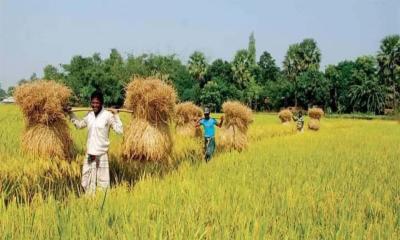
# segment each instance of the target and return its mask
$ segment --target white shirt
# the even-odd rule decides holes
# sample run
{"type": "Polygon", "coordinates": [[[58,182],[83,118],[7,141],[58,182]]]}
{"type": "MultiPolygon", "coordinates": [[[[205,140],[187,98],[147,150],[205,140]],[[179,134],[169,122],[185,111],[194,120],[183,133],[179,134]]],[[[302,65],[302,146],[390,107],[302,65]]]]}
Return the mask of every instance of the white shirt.
{"type": "Polygon", "coordinates": [[[87,153],[91,155],[96,155],[96,156],[104,154],[108,152],[109,144],[109,131],[111,126],[114,131],[118,134],[123,134],[123,128],[122,123],[118,115],[116,113],[115,115],[108,111],[103,108],[96,117],[93,111],[89,112],[82,120],[78,120],[74,113],[70,113],[70,117],[73,124],[79,129],[83,128],[88,127],[87,149],[87,153]]]}

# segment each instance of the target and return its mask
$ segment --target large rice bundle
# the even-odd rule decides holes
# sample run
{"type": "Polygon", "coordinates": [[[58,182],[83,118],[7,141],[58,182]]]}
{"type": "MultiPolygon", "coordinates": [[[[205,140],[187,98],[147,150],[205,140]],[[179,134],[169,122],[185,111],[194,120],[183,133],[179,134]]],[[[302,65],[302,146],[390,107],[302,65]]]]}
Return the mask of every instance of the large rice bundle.
{"type": "Polygon", "coordinates": [[[169,131],[168,126],[161,127],[153,125],[143,119],[135,118],[131,120],[124,133],[124,142],[122,145],[122,152],[124,159],[143,161],[161,161],[166,160],[171,152],[172,148],[172,144],[171,137],[169,131]]]}
{"type": "Polygon", "coordinates": [[[311,130],[318,131],[320,128],[320,121],[318,119],[314,119],[312,117],[308,123],[308,128],[311,130]]]}
{"type": "Polygon", "coordinates": [[[22,137],[22,146],[23,150],[35,156],[40,156],[45,157],[65,159],[71,159],[74,153],[73,144],[72,140],[69,134],[68,124],[64,121],[58,121],[48,125],[42,124],[38,124],[27,127],[22,137]]]}
{"type": "Polygon", "coordinates": [[[124,105],[128,109],[133,111],[133,118],[125,132],[122,147],[122,154],[125,160],[151,161],[167,161],[171,152],[172,142],[168,125],[173,115],[176,98],[176,93],[173,88],[160,80],[153,78],[136,78],[127,86],[126,93],[126,97],[124,105]]]}
{"type": "Polygon", "coordinates": [[[291,121],[293,116],[293,114],[290,110],[286,109],[281,110],[278,114],[278,116],[282,123],[287,123],[291,121]]]}
{"type": "Polygon", "coordinates": [[[126,87],[126,96],[124,104],[125,108],[133,111],[133,115],[137,118],[144,119],[153,124],[168,124],[168,122],[174,114],[174,108],[176,100],[176,93],[173,88],[160,80],[150,77],[148,78],[136,78],[126,87]]]}
{"type": "Polygon", "coordinates": [[[324,111],[320,108],[311,108],[308,110],[308,114],[310,118],[317,119],[319,120],[324,114],[324,111]]]}
{"type": "Polygon", "coordinates": [[[68,103],[68,100],[71,95],[71,90],[64,85],[51,81],[38,80],[31,83],[24,84],[17,87],[14,93],[14,97],[29,124],[36,124],[41,123],[46,125],[64,118],[63,106],[68,103]]]}
{"type": "Polygon", "coordinates": [[[222,149],[230,150],[233,149],[240,151],[247,147],[247,132],[249,124],[252,122],[252,111],[247,107],[239,102],[235,101],[228,101],[223,104],[222,108],[225,115],[225,121],[221,130],[219,136],[217,143],[222,149]]]}
{"type": "Polygon", "coordinates": [[[186,102],[176,105],[175,110],[176,129],[178,134],[186,136],[194,137],[194,136],[198,137],[202,135],[202,132],[200,128],[196,128],[196,124],[198,120],[199,119],[203,116],[203,112],[202,109],[191,102],[186,102]]]}
{"type": "Polygon", "coordinates": [[[16,88],[14,95],[16,102],[22,111],[26,121],[26,128],[22,138],[22,148],[26,151],[36,156],[53,158],[68,159],[73,156],[73,143],[71,139],[63,110],[64,105],[68,103],[68,100],[71,94],[71,90],[61,84],[51,81],[38,80],[34,82],[21,85],[16,88]]]}

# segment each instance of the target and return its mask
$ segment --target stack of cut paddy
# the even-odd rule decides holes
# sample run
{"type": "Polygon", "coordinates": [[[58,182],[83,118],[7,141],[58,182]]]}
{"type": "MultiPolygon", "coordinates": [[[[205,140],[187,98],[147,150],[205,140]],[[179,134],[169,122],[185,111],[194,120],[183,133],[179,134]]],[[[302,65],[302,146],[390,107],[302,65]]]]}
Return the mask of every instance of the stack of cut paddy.
{"type": "Polygon", "coordinates": [[[133,117],[125,132],[122,147],[122,155],[125,160],[157,162],[167,161],[172,149],[172,141],[169,127],[169,123],[172,119],[174,112],[174,108],[176,100],[176,93],[173,87],[158,79],[154,78],[139,78],[135,77],[126,88],[126,98],[124,104],[125,108],[133,111],[133,117]]]}
{"type": "Polygon", "coordinates": [[[310,120],[308,124],[308,128],[311,130],[318,131],[320,128],[320,120],[321,118],[324,114],[323,110],[320,108],[311,108],[308,110],[308,114],[310,118],[310,120]]]}
{"type": "Polygon", "coordinates": [[[22,149],[31,155],[48,158],[71,159],[74,153],[73,143],[71,138],[63,109],[64,105],[67,104],[71,94],[71,90],[64,85],[51,81],[38,80],[31,83],[24,84],[17,87],[14,93],[14,97],[22,112],[25,118],[26,126],[25,130],[22,136],[22,149]]]}
{"type": "Polygon", "coordinates": [[[288,124],[292,120],[293,114],[289,109],[285,109],[281,110],[278,114],[279,119],[280,119],[283,124],[288,124]]]}
{"type": "Polygon", "coordinates": [[[203,111],[202,109],[191,102],[182,102],[184,103],[177,104],[175,108],[176,130],[178,134],[191,137],[200,137],[202,136],[202,132],[200,128],[196,128],[196,124],[199,119],[203,116],[203,111]]]}
{"type": "Polygon", "coordinates": [[[244,150],[247,146],[247,133],[248,127],[252,121],[252,113],[251,109],[241,103],[237,101],[228,101],[223,104],[222,109],[225,115],[225,119],[222,130],[221,129],[217,143],[222,149],[229,150],[233,149],[239,151],[244,150]]]}

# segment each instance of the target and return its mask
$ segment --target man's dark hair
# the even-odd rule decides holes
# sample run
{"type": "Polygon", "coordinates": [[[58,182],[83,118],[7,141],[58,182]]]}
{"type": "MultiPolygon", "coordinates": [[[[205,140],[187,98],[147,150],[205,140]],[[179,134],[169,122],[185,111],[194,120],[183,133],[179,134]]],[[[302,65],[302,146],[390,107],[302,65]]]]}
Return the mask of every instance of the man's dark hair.
{"type": "Polygon", "coordinates": [[[91,100],[94,100],[92,99],[97,98],[103,105],[104,101],[104,98],[103,93],[99,90],[94,91],[91,95],[91,100]]]}

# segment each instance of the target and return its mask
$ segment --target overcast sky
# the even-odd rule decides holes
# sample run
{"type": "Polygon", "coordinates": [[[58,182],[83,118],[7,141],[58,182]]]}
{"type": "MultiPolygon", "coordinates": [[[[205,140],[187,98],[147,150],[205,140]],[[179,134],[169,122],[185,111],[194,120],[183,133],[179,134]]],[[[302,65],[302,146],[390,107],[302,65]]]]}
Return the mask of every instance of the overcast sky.
{"type": "Polygon", "coordinates": [[[0,0],[0,84],[4,90],[23,78],[28,78],[34,71],[41,77],[43,67],[48,64],[57,66],[61,63],[66,63],[75,55],[89,56],[96,52],[106,57],[112,48],[118,49],[125,58],[128,53],[138,54],[146,52],[166,54],[175,53],[185,62],[192,51],[199,50],[205,53],[209,61],[219,58],[230,60],[238,49],[247,47],[248,37],[251,32],[255,33],[258,56],[264,50],[269,51],[280,66],[289,45],[300,41],[305,38],[315,38],[322,52],[322,66],[333,64],[345,59],[353,59],[358,56],[368,54],[376,54],[381,39],[388,34],[400,34],[400,0],[279,0],[274,1],[262,0],[202,0],[194,1],[188,0],[148,1],[108,0],[0,0]]]}

